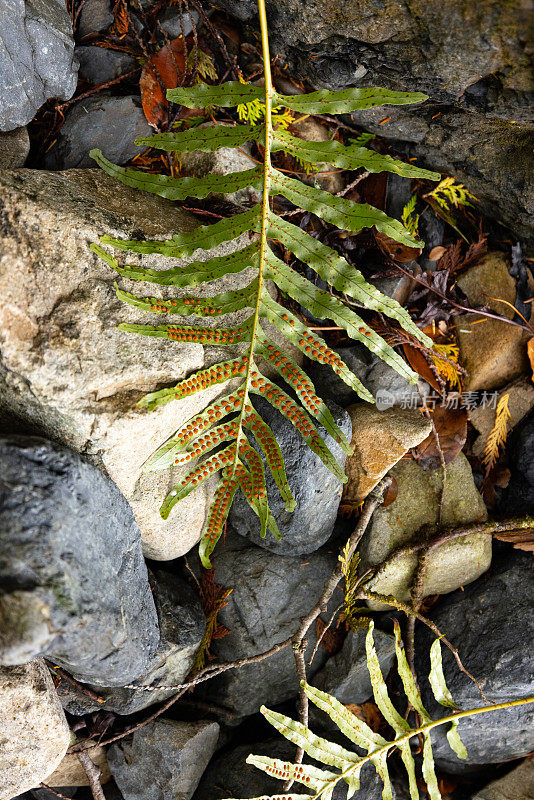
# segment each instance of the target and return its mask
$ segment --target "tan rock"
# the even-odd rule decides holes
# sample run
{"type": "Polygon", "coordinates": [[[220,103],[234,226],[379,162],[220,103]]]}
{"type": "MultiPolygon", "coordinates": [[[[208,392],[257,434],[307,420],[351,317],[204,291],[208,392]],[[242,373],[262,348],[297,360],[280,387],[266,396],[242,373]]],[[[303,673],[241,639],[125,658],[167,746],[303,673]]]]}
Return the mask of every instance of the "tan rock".
{"type": "Polygon", "coordinates": [[[348,477],[343,496],[348,501],[356,503],[361,502],[386,474],[404,455],[409,449],[415,447],[429,435],[431,428],[429,421],[418,410],[394,408],[380,411],[373,405],[366,403],[356,403],[347,409],[351,419],[353,433],[351,443],[355,453],[346,460],[345,471],[348,477]]]}
{"type": "MultiPolygon", "coordinates": [[[[145,392],[177,382],[195,370],[228,356],[229,350],[128,334],[117,330],[118,321],[159,323],[162,319],[117,302],[113,291],[114,273],[90,251],[89,245],[104,233],[121,238],[168,238],[168,234],[192,230],[198,222],[168,201],[124,187],[97,169],[56,172],[4,171],[0,178],[0,204],[3,216],[0,257],[0,294],[3,302],[0,312],[0,408],[30,421],[37,428],[81,452],[106,469],[130,503],[142,532],[146,555],[154,559],[172,559],[184,554],[198,541],[216,482],[213,478],[176,507],[167,522],[161,519],[158,509],[168,490],[179,480],[184,470],[175,469],[141,475],[141,465],[184,421],[226,390],[220,385],[183,401],[175,401],[151,413],[136,408],[136,402],[145,392]]],[[[243,272],[212,283],[207,294],[239,288],[248,278],[243,272]]],[[[128,256],[128,262],[156,266],[166,260],[159,256],[128,256]]],[[[216,252],[195,254],[198,259],[235,250],[246,242],[238,241],[221,245],[216,252]]],[[[161,287],[137,288],[137,292],[161,296],[161,287]]],[[[120,282],[127,289],[136,291],[131,281],[120,282]]]]}
{"type": "Polygon", "coordinates": [[[510,429],[519,423],[529,412],[534,406],[534,385],[530,379],[525,376],[521,376],[498,392],[495,404],[478,407],[470,410],[470,421],[481,435],[473,443],[473,454],[478,457],[483,453],[488,436],[494,425],[496,412],[496,403],[505,394],[509,394],[508,407],[511,415],[511,419],[508,426],[510,429]]]}
{"type": "Polygon", "coordinates": [[[473,796],[473,800],[531,800],[534,795],[534,757],[526,757],[517,767],[513,769],[504,776],[492,782],[478,792],[473,796]]]}
{"type": "MultiPolygon", "coordinates": [[[[469,391],[498,388],[527,370],[528,364],[526,345],[529,336],[518,326],[472,314],[455,317],[456,336],[460,349],[460,360],[468,373],[464,383],[464,390],[469,391]]],[[[472,305],[484,305],[505,318],[512,319],[514,312],[508,305],[491,298],[499,298],[513,305],[516,297],[515,281],[509,273],[508,262],[504,253],[490,252],[458,279],[457,284],[465,293],[472,305]]]]}
{"type": "Polygon", "coordinates": [[[30,147],[30,142],[27,128],[23,126],[7,132],[0,132],[0,169],[6,169],[17,168],[23,165],[29,153],[30,147]]]}
{"type": "MultiPolygon", "coordinates": [[[[424,471],[415,461],[405,460],[395,466],[390,473],[397,480],[398,492],[396,500],[385,508],[379,508],[374,514],[372,524],[363,538],[359,549],[362,571],[384,561],[393,550],[414,540],[415,535],[424,527],[429,533],[436,532],[442,486],[442,470],[424,471]]],[[[459,539],[445,543],[431,552],[423,585],[423,596],[448,593],[475,580],[489,568],[491,561],[492,544],[491,537],[481,534],[471,534],[459,539]]],[[[461,452],[454,461],[447,466],[446,484],[443,499],[442,526],[454,526],[486,519],[487,513],[482,497],[476,489],[469,464],[461,452]]],[[[404,602],[410,600],[410,589],[417,560],[417,555],[409,554],[395,560],[372,585],[372,589],[380,594],[391,595],[404,602]]],[[[380,610],[388,607],[380,603],[369,602],[371,609],[380,610]]]]}
{"type": "Polygon", "coordinates": [[[47,780],[63,759],[71,740],[69,727],[48,670],[43,660],[39,659],[17,667],[0,667],[0,800],[9,800],[47,780]]]}
{"type": "MultiPolygon", "coordinates": [[[[334,194],[342,190],[344,185],[342,174],[338,169],[331,164],[326,162],[320,162],[317,164],[318,170],[308,175],[300,175],[300,178],[306,183],[328,191],[334,194]]],[[[297,122],[291,126],[291,131],[295,130],[300,138],[307,141],[321,142],[330,140],[332,135],[330,130],[311,117],[307,117],[297,122]]]]}
{"type": "MultiPolygon", "coordinates": [[[[63,787],[86,786],[90,785],[87,774],[76,754],[77,753],[68,753],[46,781],[47,785],[53,787],[63,787]]],[[[105,747],[94,747],[89,750],[89,755],[94,764],[100,769],[100,781],[103,785],[108,782],[111,776],[107,760],[105,747]]]]}

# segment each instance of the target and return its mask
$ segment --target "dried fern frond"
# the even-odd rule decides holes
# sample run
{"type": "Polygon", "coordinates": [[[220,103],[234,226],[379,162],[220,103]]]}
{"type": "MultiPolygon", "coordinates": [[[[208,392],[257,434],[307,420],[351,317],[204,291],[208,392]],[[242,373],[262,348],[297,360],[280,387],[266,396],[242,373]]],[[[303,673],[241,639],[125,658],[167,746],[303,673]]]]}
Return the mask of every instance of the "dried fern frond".
{"type": "Polygon", "coordinates": [[[398,670],[407,698],[420,717],[422,723],[414,729],[400,714],[393,704],[380,668],[373,637],[373,625],[371,621],[366,639],[367,662],[376,705],[396,735],[389,741],[371,728],[334,697],[307,684],[302,684],[307,697],[333,720],[347,739],[367,754],[361,755],[315,734],[306,726],[284,715],[262,707],[260,712],[285,738],[302,749],[312,759],[329,768],[325,769],[305,764],[297,764],[263,756],[250,755],[246,761],[269,775],[284,781],[294,781],[306,787],[308,794],[277,794],[253,800],[331,800],[335,788],[341,781],[347,784],[347,798],[352,797],[359,789],[359,778],[362,767],[369,762],[373,765],[383,784],[382,800],[392,800],[393,796],[387,757],[393,749],[398,749],[408,776],[410,797],[414,800],[419,798],[415,765],[410,743],[414,737],[423,736],[422,773],[430,800],[440,800],[441,796],[434,766],[431,735],[433,729],[442,725],[448,725],[447,739],[451,748],[459,758],[466,758],[467,754],[459,735],[458,724],[462,718],[534,701],[533,697],[462,711],[457,708],[446,685],[442,665],[440,640],[435,640],[430,649],[431,668],[429,680],[434,696],[440,705],[453,711],[450,715],[442,719],[433,720],[423,704],[420,691],[408,664],[398,624],[395,625],[395,644],[398,670]]]}
{"type": "Polygon", "coordinates": [[[505,393],[499,399],[497,403],[494,425],[488,436],[484,450],[482,460],[486,467],[487,473],[491,470],[495,464],[498,458],[500,450],[506,442],[508,431],[508,423],[511,419],[511,415],[509,409],[509,394],[505,393]]]}
{"type": "Polygon", "coordinates": [[[350,454],[350,445],[304,371],[279,345],[270,340],[265,323],[271,323],[307,358],[330,366],[363,399],[373,403],[372,395],[317,333],[271,297],[265,285],[272,280],[282,293],[307,308],[314,317],[331,320],[414,384],[419,377],[381,336],[333,293],[324,291],[290,268],[276,253],[285,247],[336,290],[351,297],[359,305],[392,318],[427,347],[433,342],[418,328],[404,308],[369,284],[364,277],[334,250],[273,212],[269,199],[280,194],[297,206],[350,233],[373,227],[403,244],[419,247],[423,244],[398,221],[370,205],[358,204],[290,178],[274,167],[270,155],[280,150],[309,163],[326,162],[342,169],[365,169],[372,172],[389,171],[404,176],[439,180],[439,175],[372,151],[357,142],[344,147],[339,141],[306,142],[273,123],[277,108],[300,114],[338,114],[385,104],[402,105],[426,100],[426,95],[377,89],[349,89],[338,92],[322,90],[298,96],[281,95],[272,88],[265,23],[262,18],[265,68],[265,88],[234,80],[215,87],[204,83],[168,91],[168,100],[192,108],[215,106],[244,108],[249,124],[195,128],[138,139],[136,143],[172,153],[213,150],[258,141],[264,146],[264,163],[247,171],[224,175],[179,178],[151,174],[111,164],[98,150],[91,154],[106,172],[126,185],[173,200],[208,197],[212,192],[231,192],[251,186],[263,193],[263,201],[237,215],[163,241],[128,241],[102,236],[102,244],[136,253],[157,253],[172,261],[163,270],[119,264],[104,248],[92,247],[119,275],[133,280],[186,290],[253,267],[254,274],[246,288],[200,298],[191,293],[160,299],[117,289],[118,299],[137,308],[170,317],[166,324],[120,325],[121,331],[182,342],[223,345],[243,344],[247,350],[240,356],[199,371],[172,387],[151,393],[139,403],[149,410],[234,378],[239,386],[185,423],[148,461],[145,470],[163,469],[173,465],[192,464],[188,473],[169,493],[160,511],[166,519],[173,507],[211,475],[221,472],[220,482],[203,531],[200,550],[203,565],[210,568],[210,555],[220,535],[235,492],[240,489],[259,519],[262,537],[269,530],[280,536],[267,502],[263,461],[248,441],[253,436],[262,452],[289,512],[296,506],[286,475],[282,453],[271,431],[256,413],[251,399],[262,395],[295,426],[309,446],[342,482],[347,478],[316,428],[317,422],[350,454]],[[173,261],[236,239],[249,233],[248,244],[239,251],[189,263],[173,261]],[[243,312],[242,321],[232,327],[203,325],[199,317],[218,318],[231,312],[243,312]],[[267,362],[288,384],[291,395],[261,373],[261,364],[267,362]],[[186,315],[195,317],[194,325],[183,324],[186,315]]]}
{"type": "Polygon", "coordinates": [[[456,369],[454,365],[459,363],[459,348],[455,343],[438,344],[434,343],[434,352],[432,355],[432,360],[441,376],[449,383],[452,388],[461,389],[461,381],[459,369],[456,369]]]}

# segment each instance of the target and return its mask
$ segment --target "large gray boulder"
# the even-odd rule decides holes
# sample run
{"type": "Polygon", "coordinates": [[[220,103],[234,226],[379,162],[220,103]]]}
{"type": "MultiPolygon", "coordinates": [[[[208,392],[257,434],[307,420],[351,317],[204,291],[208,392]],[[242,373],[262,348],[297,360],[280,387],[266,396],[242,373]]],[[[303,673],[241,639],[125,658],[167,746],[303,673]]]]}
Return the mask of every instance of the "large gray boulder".
{"type": "MultiPolygon", "coordinates": [[[[304,557],[281,556],[259,547],[234,534],[227,537],[226,545],[219,545],[215,552],[216,582],[232,590],[226,606],[219,612],[218,619],[231,633],[212,642],[210,650],[219,660],[230,661],[262,653],[297,631],[301,619],[319,598],[325,582],[335,567],[337,556],[322,549],[304,557]]],[[[262,703],[268,705],[282,702],[295,696],[299,690],[292,649],[288,647],[269,658],[237,669],[230,670],[198,687],[199,696],[229,712],[237,721],[258,711],[262,703]]],[[[307,674],[311,677],[327,660],[326,650],[320,647],[307,674]]],[[[308,663],[317,637],[314,625],[307,634],[308,644],[306,659],[308,663]]],[[[324,616],[326,622],[338,602],[338,598],[324,616]]]]}
{"type": "MultiPolygon", "coordinates": [[[[534,595],[534,575],[531,553],[507,549],[489,573],[471,585],[442,599],[431,615],[432,620],[458,650],[465,667],[480,683],[489,702],[497,703],[534,696],[534,667],[531,650],[534,633],[534,617],[532,613],[532,599],[534,595]]],[[[494,711],[466,718],[459,722],[459,732],[467,750],[467,760],[459,760],[448,746],[443,729],[436,729],[433,733],[435,759],[440,768],[447,772],[468,773],[485,765],[525,756],[534,750],[534,703],[500,711],[494,711]]],[[[459,669],[450,651],[443,645],[444,674],[453,698],[460,708],[469,709],[484,705],[476,685],[459,669]]],[[[421,626],[416,652],[416,668],[419,676],[427,675],[429,670],[428,651],[434,636],[421,626]]],[[[421,682],[425,704],[434,717],[445,717],[444,710],[433,698],[427,680],[421,682]]]]}
{"type": "MultiPolygon", "coordinates": [[[[302,555],[315,551],[328,540],[333,530],[337,515],[343,484],[308,446],[294,426],[277,410],[260,397],[254,405],[275,436],[282,451],[289,485],[297,502],[294,512],[287,512],[271,473],[265,461],[267,493],[270,508],[277,522],[281,537],[278,542],[268,530],[265,538],[261,538],[259,521],[240,491],[235,497],[228,521],[237,532],[259,545],[281,555],[302,555]]],[[[337,424],[350,442],[352,428],[348,413],[332,402],[329,407],[337,424]]],[[[341,448],[326,432],[322,427],[318,425],[318,431],[342,468],[346,460],[346,455],[341,448]]],[[[260,448],[254,440],[254,445],[260,453],[260,448]]]]}
{"type": "MultiPolygon", "coordinates": [[[[340,89],[350,86],[380,86],[407,91],[423,91],[431,97],[425,106],[379,109],[354,113],[354,121],[383,136],[414,144],[409,154],[419,156],[430,167],[457,176],[478,196],[485,211],[512,227],[519,235],[532,239],[533,181],[534,161],[530,144],[533,124],[532,107],[534,84],[532,65],[532,31],[526,20],[531,10],[523,0],[504,3],[492,0],[445,3],[435,0],[390,0],[378,4],[375,0],[319,0],[304,4],[298,0],[269,0],[267,7],[272,49],[290,62],[293,71],[301,74],[313,86],[340,89]]],[[[256,0],[217,0],[217,5],[246,20],[257,15],[256,0]]]]}
{"type": "Polygon", "coordinates": [[[190,800],[207,765],[217,745],[219,730],[218,723],[208,721],[186,722],[165,719],[152,722],[134,733],[131,741],[123,740],[112,745],[108,752],[108,761],[111,772],[125,800],[190,800]]]}
{"type": "Polygon", "coordinates": [[[11,436],[0,439],[0,584],[4,590],[0,598],[1,635],[0,642],[0,663],[8,665],[20,664],[41,653],[69,671],[79,680],[105,686],[124,685],[147,671],[159,641],[158,621],[142,553],[140,533],[130,508],[115,485],[97,469],[71,451],[40,438],[11,436]]]}
{"type": "Polygon", "coordinates": [[[72,24],[63,0],[4,0],[0,6],[0,131],[8,131],[28,123],[43,103],[50,98],[69,99],[75,91],[77,79],[77,63],[74,57],[74,42],[72,36],[72,24]]]}

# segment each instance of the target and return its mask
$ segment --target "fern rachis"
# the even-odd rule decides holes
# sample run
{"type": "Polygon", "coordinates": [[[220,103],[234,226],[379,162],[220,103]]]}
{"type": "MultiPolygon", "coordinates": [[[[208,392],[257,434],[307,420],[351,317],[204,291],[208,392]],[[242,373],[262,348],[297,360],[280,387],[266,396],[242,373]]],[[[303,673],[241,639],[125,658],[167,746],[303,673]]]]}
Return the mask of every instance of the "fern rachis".
{"type": "Polygon", "coordinates": [[[454,711],[448,717],[433,720],[423,704],[420,691],[408,664],[398,626],[395,622],[395,645],[398,671],[408,700],[420,717],[421,723],[414,728],[401,716],[392,703],[379,664],[373,638],[373,625],[371,621],[366,638],[367,663],[376,704],[394,732],[394,738],[387,740],[373,730],[334,697],[307,684],[302,684],[307,697],[321,710],[326,713],[351,742],[367,754],[361,755],[313,733],[307,726],[284,715],[262,707],[261,713],[284,737],[302,749],[313,760],[339,771],[334,772],[306,764],[297,764],[262,756],[249,756],[246,761],[279,780],[300,782],[311,794],[277,794],[252,800],[331,800],[334,789],[341,781],[347,784],[347,798],[352,797],[359,790],[359,776],[363,766],[372,763],[383,784],[382,800],[392,800],[393,796],[387,759],[391,751],[398,749],[408,776],[410,797],[415,800],[419,798],[414,760],[409,742],[416,736],[423,737],[422,772],[430,800],[440,800],[441,796],[435,771],[432,750],[431,731],[438,726],[448,725],[447,739],[450,746],[459,758],[465,758],[467,754],[458,732],[458,723],[462,718],[518,705],[534,702],[534,697],[490,705],[464,711],[457,708],[447,687],[442,666],[440,641],[435,639],[430,651],[431,670],[428,677],[433,693],[439,704],[454,711]]]}
{"type": "Polygon", "coordinates": [[[353,233],[372,226],[409,247],[422,245],[402,224],[370,205],[358,204],[295,180],[275,168],[270,155],[280,150],[306,162],[323,161],[344,169],[386,170],[408,177],[439,179],[438,175],[369,150],[358,141],[345,147],[338,141],[306,142],[273,125],[273,111],[283,107],[302,114],[348,112],[387,103],[400,105],[424,100],[427,96],[379,89],[347,89],[336,93],[322,90],[299,96],[279,95],[271,80],[265,11],[259,2],[266,87],[230,82],[215,87],[204,83],[169,91],[169,99],[190,108],[211,106],[234,107],[260,100],[264,106],[262,124],[213,127],[158,134],[137,142],[170,152],[212,151],[220,147],[234,147],[259,140],[265,152],[263,165],[245,171],[222,176],[175,178],[112,165],[98,150],[91,153],[104,170],[125,184],[174,200],[206,197],[213,192],[229,192],[251,186],[263,192],[262,202],[235,216],[164,241],[134,242],[102,237],[103,244],[138,253],[157,253],[170,258],[190,257],[199,249],[208,250],[250,232],[253,240],[240,251],[159,270],[118,264],[102,247],[92,247],[122,277],[184,289],[253,267],[256,275],[245,289],[200,298],[192,294],[169,298],[139,297],[117,287],[119,300],[158,314],[215,318],[226,313],[251,309],[251,313],[233,328],[183,325],[181,321],[162,325],[120,325],[123,331],[181,341],[227,345],[246,344],[247,350],[241,356],[204,369],[173,387],[150,393],[140,404],[150,409],[233,378],[240,379],[239,386],[188,421],[151,457],[145,469],[158,469],[194,461],[194,466],[164,500],[161,512],[165,519],[175,505],[214,472],[221,472],[220,482],[208,515],[199,551],[205,567],[220,535],[235,492],[240,488],[260,521],[262,536],[269,529],[279,535],[267,502],[263,461],[249,442],[247,433],[256,439],[289,511],[294,510],[295,502],[285,474],[283,457],[272,433],[255,412],[251,399],[255,394],[265,397],[297,428],[309,446],[342,481],[347,479],[315,427],[315,419],[350,454],[349,444],[303,369],[270,338],[262,323],[269,322],[309,359],[330,365],[335,372],[364,399],[373,403],[372,395],[329,346],[297,316],[270,297],[265,283],[272,280],[283,293],[307,307],[314,317],[331,319],[414,384],[418,377],[374,329],[334,294],[324,291],[293,270],[274,252],[278,246],[289,250],[338,291],[349,296],[360,306],[389,316],[429,347],[432,343],[399,304],[376,290],[337,252],[273,212],[269,199],[278,194],[330,223],[353,233]],[[292,390],[297,400],[261,374],[261,358],[277,371],[292,390]]]}

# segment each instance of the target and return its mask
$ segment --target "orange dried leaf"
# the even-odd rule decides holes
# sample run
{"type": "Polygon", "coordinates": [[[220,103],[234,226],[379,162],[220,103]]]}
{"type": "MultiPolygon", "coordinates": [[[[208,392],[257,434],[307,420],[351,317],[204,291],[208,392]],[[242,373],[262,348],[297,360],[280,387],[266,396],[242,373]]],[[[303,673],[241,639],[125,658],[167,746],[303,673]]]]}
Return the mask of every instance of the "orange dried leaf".
{"type": "Polygon", "coordinates": [[[527,342],[527,351],[532,371],[531,379],[534,383],[534,336],[527,342]]]}
{"type": "Polygon", "coordinates": [[[511,416],[508,405],[509,399],[509,394],[505,393],[499,399],[497,405],[494,425],[488,436],[482,458],[482,460],[486,467],[486,471],[489,472],[496,462],[499,455],[499,451],[506,441],[508,430],[508,424],[511,419],[511,416]]]}
{"type": "Polygon", "coordinates": [[[180,37],[171,41],[169,45],[164,46],[145,63],[141,75],[140,86],[143,110],[148,123],[157,129],[168,121],[169,102],[167,101],[165,93],[167,89],[177,88],[179,78],[185,71],[186,67],[185,58],[184,39],[180,37]]]}

